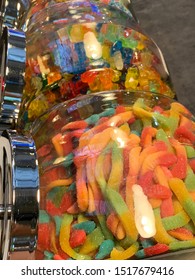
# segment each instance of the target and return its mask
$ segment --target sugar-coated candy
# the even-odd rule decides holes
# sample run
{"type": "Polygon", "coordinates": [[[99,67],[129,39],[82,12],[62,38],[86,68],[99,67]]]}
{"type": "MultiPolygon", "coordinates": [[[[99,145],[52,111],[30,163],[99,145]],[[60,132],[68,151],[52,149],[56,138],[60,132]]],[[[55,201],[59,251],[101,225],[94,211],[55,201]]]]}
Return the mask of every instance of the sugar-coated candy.
{"type": "MultiPolygon", "coordinates": [[[[37,258],[44,258],[45,252],[50,252],[50,259],[106,259],[111,260],[142,259],[194,247],[195,231],[195,196],[194,181],[195,175],[191,162],[194,158],[194,143],[193,139],[195,124],[192,117],[185,107],[175,101],[163,96],[120,91],[100,94],[92,94],[85,97],[72,100],[60,105],[43,117],[43,126],[37,127],[33,135],[37,145],[40,170],[40,182],[41,204],[37,258]],[[45,164],[45,158],[49,158],[49,165],[45,164]],[[54,122],[57,129],[53,130],[54,122]],[[187,144],[184,138],[190,140],[187,144]],[[43,237],[43,230],[47,236],[43,237]],[[184,115],[189,121],[183,119],[184,115]],[[185,129],[182,127],[186,123],[185,129]]],[[[100,74],[95,71],[91,71],[83,74],[82,79],[90,82],[100,74]]],[[[137,78],[137,73],[133,68],[132,75],[137,78]]]]}

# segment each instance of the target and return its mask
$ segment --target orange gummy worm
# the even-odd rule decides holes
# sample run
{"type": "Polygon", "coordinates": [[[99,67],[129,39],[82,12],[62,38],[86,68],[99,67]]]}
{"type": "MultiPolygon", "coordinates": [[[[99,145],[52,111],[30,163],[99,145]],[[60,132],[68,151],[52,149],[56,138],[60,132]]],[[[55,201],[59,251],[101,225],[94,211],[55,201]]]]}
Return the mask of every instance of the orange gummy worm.
{"type": "Polygon", "coordinates": [[[86,174],[85,165],[83,164],[77,169],[76,176],[76,182],[77,200],[78,206],[81,211],[86,211],[88,207],[89,203],[88,191],[86,183],[86,174]]]}

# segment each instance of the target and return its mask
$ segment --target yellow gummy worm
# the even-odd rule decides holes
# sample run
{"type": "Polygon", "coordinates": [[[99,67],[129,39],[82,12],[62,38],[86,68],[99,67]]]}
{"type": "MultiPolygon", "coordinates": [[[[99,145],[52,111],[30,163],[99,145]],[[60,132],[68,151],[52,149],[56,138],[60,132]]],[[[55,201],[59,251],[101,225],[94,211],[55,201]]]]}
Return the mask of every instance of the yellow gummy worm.
{"type": "Polygon", "coordinates": [[[95,177],[103,194],[105,195],[105,190],[107,182],[106,181],[104,175],[103,165],[104,161],[105,155],[106,154],[102,153],[98,156],[95,168],[95,177]]]}
{"type": "Polygon", "coordinates": [[[183,209],[182,205],[181,204],[175,196],[174,194],[173,197],[172,201],[173,199],[173,206],[175,215],[176,214],[182,211],[183,209]]]}
{"type": "Polygon", "coordinates": [[[107,152],[111,152],[110,151],[113,146],[114,141],[111,141],[107,146],[99,155],[97,158],[96,164],[93,172],[95,173],[95,178],[97,182],[98,183],[101,190],[105,197],[105,190],[107,183],[106,178],[105,180],[104,167],[105,156],[107,152]]]}
{"type": "Polygon", "coordinates": [[[112,167],[109,178],[107,183],[107,187],[109,187],[114,189],[117,191],[119,191],[119,188],[122,181],[123,173],[123,158],[122,149],[116,146],[118,145],[116,144],[113,145],[112,154],[112,167]]]}
{"type": "Polygon", "coordinates": [[[169,185],[172,190],[185,210],[192,220],[195,225],[195,204],[191,196],[186,187],[184,182],[180,179],[176,178],[173,178],[169,179],[169,185]]]}
{"type": "Polygon", "coordinates": [[[88,254],[98,249],[101,244],[104,240],[104,236],[100,228],[98,226],[97,228],[92,231],[92,232],[88,234],[84,244],[81,247],[79,253],[84,254],[88,254]]]}
{"type": "Polygon", "coordinates": [[[68,186],[73,183],[73,179],[71,178],[67,178],[69,179],[61,179],[52,181],[48,186],[47,184],[46,192],[47,192],[54,188],[55,187],[61,187],[68,186]]]}
{"type": "Polygon", "coordinates": [[[134,217],[134,213],[129,210],[126,204],[120,194],[114,190],[110,188],[106,188],[106,196],[110,204],[117,214],[126,232],[127,236],[131,238],[133,243],[134,242],[137,240],[138,233],[135,224],[134,217]]]}
{"type": "Polygon", "coordinates": [[[133,244],[127,249],[123,251],[117,250],[115,247],[111,252],[109,260],[126,260],[130,258],[135,255],[136,251],[137,252],[139,248],[139,244],[140,243],[136,242],[133,244]]]}
{"type": "Polygon", "coordinates": [[[155,221],[156,231],[156,235],[155,233],[154,239],[159,243],[166,244],[170,244],[170,243],[175,241],[175,239],[170,236],[165,229],[163,225],[162,220],[160,214],[160,210],[161,209],[158,208],[154,209],[155,221]]]}
{"type": "Polygon", "coordinates": [[[87,255],[79,254],[74,251],[71,247],[69,243],[70,234],[70,230],[71,224],[73,221],[73,216],[68,214],[65,214],[63,218],[60,230],[59,239],[60,245],[63,251],[67,254],[72,258],[78,260],[90,260],[91,258],[87,255]]]}
{"type": "Polygon", "coordinates": [[[133,113],[139,117],[142,118],[149,118],[151,119],[153,115],[150,111],[149,113],[149,108],[145,106],[144,102],[143,104],[143,99],[139,99],[134,103],[133,108],[133,113]],[[145,108],[142,108],[143,107],[145,108]]]}
{"type": "Polygon", "coordinates": [[[120,194],[116,191],[110,187],[107,186],[107,183],[104,177],[103,166],[104,159],[105,155],[105,153],[104,152],[99,155],[96,163],[95,172],[95,176],[98,183],[100,187],[104,197],[107,198],[110,204],[117,214],[126,232],[127,236],[128,236],[132,239],[132,243],[133,242],[137,240],[137,234],[138,236],[137,230],[135,226],[134,216],[133,212],[129,210],[126,204],[120,194]]]}
{"type": "Polygon", "coordinates": [[[130,134],[130,128],[128,123],[125,123],[119,127],[120,129],[121,130],[126,133],[127,136],[131,135],[130,134]]]}

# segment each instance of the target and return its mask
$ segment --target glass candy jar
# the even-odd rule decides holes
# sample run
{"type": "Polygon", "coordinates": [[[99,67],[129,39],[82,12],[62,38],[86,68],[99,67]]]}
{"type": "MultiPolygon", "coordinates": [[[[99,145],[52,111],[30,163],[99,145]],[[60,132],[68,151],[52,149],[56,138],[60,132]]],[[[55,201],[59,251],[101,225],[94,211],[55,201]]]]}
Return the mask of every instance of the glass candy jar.
{"type": "Polygon", "coordinates": [[[19,126],[27,130],[32,122],[53,105],[75,97],[80,95],[107,90],[118,90],[122,89],[143,91],[148,91],[169,96],[174,98],[174,93],[172,89],[169,74],[167,70],[165,62],[159,49],[156,45],[140,28],[138,23],[132,15],[131,10],[116,1],[87,1],[52,1],[48,3],[43,1],[33,6],[29,13],[26,25],[26,41],[27,62],[25,74],[25,79],[26,85],[24,89],[23,98],[20,113],[19,126]]]}
{"type": "MultiPolygon", "coordinates": [[[[193,115],[181,104],[175,101],[168,71],[160,50],[156,45],[140,28],[130,10],[115,1],[59,1],[34,1],[26,22],[26,53],[25,86],[16,131],[4,131],[0,139],[0,185],[4,187],[0,189],[0,258],[4,259],[97,260],[130,260],[134,259],[194,257],[195,213],[195,161],[195,124],[193,115]]],[[[6,69],[6,60],[1,67],[1,73],[6,69]]],[[[7,87],[7,83],[1,83],[1,88],[7,87]]],[[[16,49],[22,54],[17,44],[16,49]]]]}
{"type": "Polygon", "coordinates": [[[167,256],[172,253],[184,252],[195,247],[195,195],[195,176],[194,157],[195,125],[194,118],[188,110],[179,103],[165,96],[144,92],[116,91],[109,91],[76,98],[58,105],[33,124],[31,132],[36,144],[39,165],[40,183],[40,205],[36,259],[97,259],[138,259],[167,256]]]}

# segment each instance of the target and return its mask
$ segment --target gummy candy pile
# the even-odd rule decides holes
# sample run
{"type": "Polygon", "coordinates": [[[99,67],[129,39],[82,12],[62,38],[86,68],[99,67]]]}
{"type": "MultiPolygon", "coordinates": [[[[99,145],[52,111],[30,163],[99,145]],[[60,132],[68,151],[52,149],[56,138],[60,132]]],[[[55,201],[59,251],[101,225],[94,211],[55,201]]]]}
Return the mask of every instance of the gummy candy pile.
{"type": "Polygon", "coordinates": [[[104,92],[74,99],[58,106],[43,119],[41,124],[34,125],[34,138],[36,142],[40,170],[41,194],[40,213],[38,235],[37,259],[116,259],[141,259],[176,251],[195,247],[195,134],[195,124],[192,114],[182,105],[166,97],[128,92],[109,93],[104,92]]]}
{"type": "Polygon", "coordinates": [[[97,6],[89,1],[82,1],[87,3],[84,8],[89,10],[85,14],[85,16],[73,7],[67,11],[71,17],[67,24],[66,19],[56,20],[51,33],[48,26],[42,27],[41,32],[36,31],[33,36],[31,30],[27,36],[29,42],[27,42],[27,66],[25,76],[26,83],[20,115],[20,119],[25,123],[33,121],[53,105],[80,95],[107,90],[115,90],[124,89],[140,91],[148,91],[169,96],[174,98],[174,93],[171,88],[169,76],[164,68],[164,64],[156,46],[151,39],[132,28],[110,22],[108,15],[111,13],[108,6],[102,5],[97,6]],[[71,24],[71,19],[77,22],[71,24]]]}

